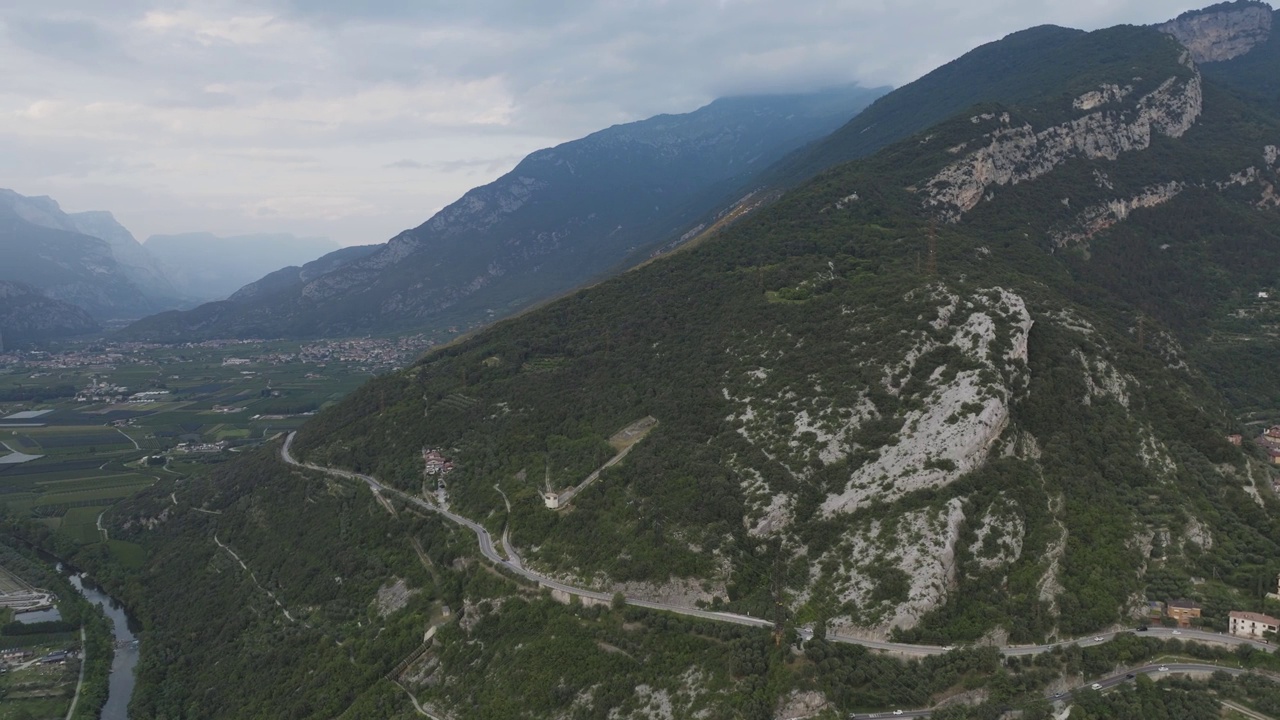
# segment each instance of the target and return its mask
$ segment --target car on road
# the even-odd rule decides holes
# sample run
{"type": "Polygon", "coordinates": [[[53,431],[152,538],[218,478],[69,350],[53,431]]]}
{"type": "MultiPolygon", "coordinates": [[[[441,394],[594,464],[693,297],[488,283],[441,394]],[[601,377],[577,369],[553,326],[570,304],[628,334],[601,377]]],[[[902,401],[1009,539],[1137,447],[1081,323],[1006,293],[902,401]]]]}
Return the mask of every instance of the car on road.
{"type": "Polygon", "coordinates": [[[1161,672],[1168,672],[1169,668],[1167,666],[1161,665],[1163,666],[1159,666],[1158,671],[1161,672]]]}
{"type": "Polygon", "coordinates": [[[1127,678],[1125,679],[1133,679],[1136,677],[1134,673],[1127,673],[1125,677],[1127,678]]]}
{"type": "Polygon", "coordinates": [[[896,716],[900,716],[904,714],[904,711],[900,709],[893,711],[893,715],[896,716]]]}
{"type": "Polygon", "coordinates": [[[1145,632],[1149,630],[1147,625],[1141,625],[1137,627],[1137,631],[1141,632],[1145,632]]]}
{"type": "Polygon", "coordinates": [[[1173,630],[1172,633],[1172,635],[1180,635],[1182,634],[1180,630],[1173,630]]]}
{"type": "Polygon", "coordinates": [[[1102,685],[1099,683],[1094,683],[1091,685],[1091,689],[1096,690],[1098,690],[1102,689],[1102,685]]]}
{"type": "Polygon", "coordinates": [[[1094,642],[1101,642],[1105,639],[1101,636],[1096,636],[1092,638],[1094,642]]]}

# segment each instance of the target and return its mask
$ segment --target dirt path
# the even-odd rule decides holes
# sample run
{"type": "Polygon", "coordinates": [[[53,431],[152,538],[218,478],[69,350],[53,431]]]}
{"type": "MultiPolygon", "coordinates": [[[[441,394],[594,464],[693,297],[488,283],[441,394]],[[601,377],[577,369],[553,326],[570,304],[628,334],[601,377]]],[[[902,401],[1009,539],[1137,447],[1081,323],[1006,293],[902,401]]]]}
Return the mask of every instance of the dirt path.
{"type": "Polygon", "coordinates": [[[119,433],[131,442],[134,446],[137,451],[141,449],[138,443],[129,435],[119,428],[115,428],[119,433]]]}
{"type": "Polygon", "coordinates": [[[283,604],[275,595],[273,592],[262,586],[256,577],[256,575],[230,547],[222,543],[215,533],[214,537],[215,543],[229,554],[250,576],[257,587],[267,594],[270,598],[282,611],[285,617],[291,621],[296,621],[283,604]]]}
{"type": "Polygon", "coordinates": [[[82,625],[80,633],[81,647],[81,656],[78,682],[70,705],[66,716],[66,720],[71,720],[74,714],[83,685],[85,667],[87,658],[83,656],[85,653],[86,631],[82,625]]]}
{"type": "Polygon", "coordinates": [[[1273,720],[1271,716],[1263,714],[1248,708],[1226,700],[1220,700],[1221,704],[1228,709],[1233,710],[1254,720],[1273,720]]]}
{"type": "Polygon", "coordinates": [[[447,720],[447,719],[433,714],[427,711],[419,702],[411,692],[397,681],[393,681],[409,698],[418,713],[433,720],[447,720]]]}
{"type": "Polygon", "coordinates": [[[507,518],[505,522],[501,541],[502,547],[509,560],[518,568],[524,568],[522,560],[516,552],[510,541],[510,531],[511,505],[508,498],[498,484],[494,484],[493,488],[501,494],[505,504],[507,512],[507,518]]]}

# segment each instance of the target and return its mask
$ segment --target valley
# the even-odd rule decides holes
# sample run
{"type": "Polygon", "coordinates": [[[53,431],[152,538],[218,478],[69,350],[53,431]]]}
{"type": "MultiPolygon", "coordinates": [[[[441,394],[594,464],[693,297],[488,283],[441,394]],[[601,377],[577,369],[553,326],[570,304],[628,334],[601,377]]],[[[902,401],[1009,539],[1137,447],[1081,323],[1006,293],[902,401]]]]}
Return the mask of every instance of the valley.
{"type": "MultiPolygon", "coordinates": [[[[0,192],[0,249],[10,260],[0,292],[0,572],[0,650],[36,649],[65,670],[0,679],[0,717],[268,718],[362,720],[834,720],[853,717],[930,717],[939,720],[1200,720],[1280,716],[1280,128],[1276,10],[1255,0],[1236,0],[1153,22],[1085,30],[1043,25],[1006,34],[891,90],[849,84],[790,94],[730,96],[586,134],[493,164],[476,187],[437,204],[424,189],[417,224],[382,243],[345,246],[290,235],[162,236],[157,247],[202,258],[172,279],[109,213],[64,213],[53,199],[0,192]],[[263,273],[222,265],[219,240],[262,251],[271,237],[314,259],[263,273]],[[112,631],[107,594],[138,622],[112,631]],[[186,302],[181,293],[205,281],[210,303],[186,302]],[[31,626],[17,613],[35,603],[49,620],[31,626]]],[[[273,227],[292,208],[355,223],[374,207],[329,188],[321,195],[219,206],[273,227]]],[[[382,158],[372,151],[347,154],[346,177],[414,170],[436,180],[463,165],[382,158]]],[[[528,109],[514,100],[484,130],[496,148],[528,109]]],[[[297,141],[359,121],[329,111],[290,136],[297,141]]],[[[271,154],[271,164],[332,183],[308,156],[271,154]]],[[[147,15],[153,33],[182,23],[147,15]]]]}
{"type": "Polygon", "coordinates": [[[306,343],[275,343],[256,341],[210,342],[174,347],[132,343],[95,342],[36,351],[15,351],[0,356],[0,477],[0,499],[9,514],[37,519],[68,547],[104,542],[126,565],[141,562],[137,547],[111,540],[100,518],[110,505],[160,481],[174,482],[204,473],[280,433],[291,431],[320,409],[335,402],[369,378],[407,363],[431,343],[421,335],[391,339],[364,338],[306,343]]]}

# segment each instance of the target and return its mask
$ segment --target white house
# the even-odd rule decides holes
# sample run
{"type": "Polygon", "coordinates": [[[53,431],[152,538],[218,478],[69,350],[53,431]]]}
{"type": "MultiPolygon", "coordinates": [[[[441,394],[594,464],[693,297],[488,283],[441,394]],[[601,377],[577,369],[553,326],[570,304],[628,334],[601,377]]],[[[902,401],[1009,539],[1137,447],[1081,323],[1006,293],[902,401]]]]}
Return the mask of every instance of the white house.
{"type": "Polygon", "coordinates": [[[1232,611],[1229,616],[1229,630],[1230,634],[1240,637],[1259,639],[1269,639],[1264,635],[1268,632],[1274,633],[1280,630],[1280,620],[1264,614],[1242,611],[1232,611]]]}

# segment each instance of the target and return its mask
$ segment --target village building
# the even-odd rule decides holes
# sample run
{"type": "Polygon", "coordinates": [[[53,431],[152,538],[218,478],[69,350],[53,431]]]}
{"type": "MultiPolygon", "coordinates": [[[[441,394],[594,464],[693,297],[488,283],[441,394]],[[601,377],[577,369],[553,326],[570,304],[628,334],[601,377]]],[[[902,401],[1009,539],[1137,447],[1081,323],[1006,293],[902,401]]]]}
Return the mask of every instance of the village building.
{"type": "Polygon", "coordinates": [[[543,494],[544,505],[549,509],[555,510],[561,508],[561,501],[560,494],[550,490],[546,490],[543,494]]]}
{"type": "Polygon", "coordinates": [[[1244,611],[1231,611],[1229,618],[1229,633],[1234,636],[1264,640],[1269,640],[1266,633],[1276,633],[1280,628],[1280,620],[1264,614],[1244,611]]]}
{"type": "Polygon", "coordinates": [[[1191,623],[1191,619],[1201,617],[1202,606],[1192,601],[1185,599],[1170,600],[1167,604],[1167,612],[1168,616],[1176,621],[1180,627],[1188,627],[1191,623]]]}
{"type": "Polygon", "coordinates": [[[424,470],[427,475],[445,475],[452,471],[455,467],[453,462],[444,457],[438,450],[430,449],[424,449],[423,454],[424,466],[424,470]]]}
{"type": "Polygon", "coordinates": [[[1280,426],[1272,426],[1263,432],[1259,439],[1262,444],[1272,447],[1280,447],[1280,426]]]}

